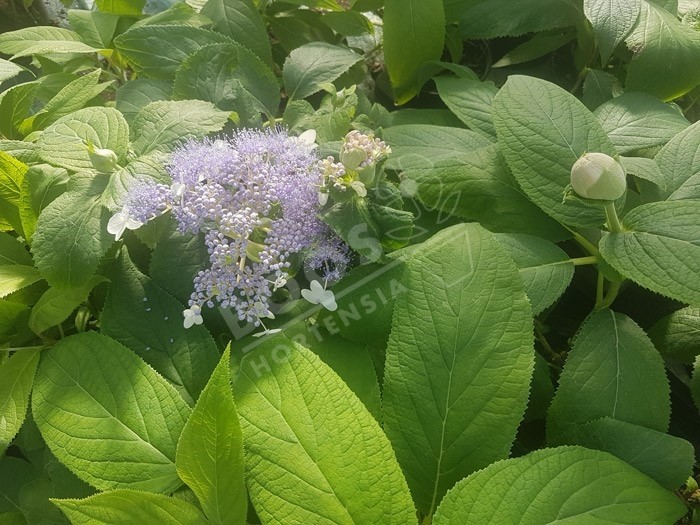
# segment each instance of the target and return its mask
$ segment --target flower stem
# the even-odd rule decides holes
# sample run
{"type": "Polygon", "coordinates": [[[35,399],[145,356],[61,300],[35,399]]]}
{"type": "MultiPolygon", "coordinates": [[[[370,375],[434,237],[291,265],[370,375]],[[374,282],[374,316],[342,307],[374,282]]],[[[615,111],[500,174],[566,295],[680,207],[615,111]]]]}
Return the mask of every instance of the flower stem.
{"type": "Polygon", "coordinates": [[[575,258],[570,259],[570,263],[571,262],[576,266],[588,265],[592,265],[597,263],[598,259],[595,255],[591,255],[591,256],[575,258]]]}
{"type": "Polygon", "coordinates": [[[623,229],[616,211],[615,207],[614,202],[610,201],[605,206],[605,210],[607,218],[608,226],[611,233],[622,233],[623,229]]]}
{"type": "Polygon", "coordinates": [[[602,301],[600,305],[597,306],[597,309],[607,308],[612,305],[618,294],[621,286],[621,282],[611,282],[610,286],[602,301]]]}

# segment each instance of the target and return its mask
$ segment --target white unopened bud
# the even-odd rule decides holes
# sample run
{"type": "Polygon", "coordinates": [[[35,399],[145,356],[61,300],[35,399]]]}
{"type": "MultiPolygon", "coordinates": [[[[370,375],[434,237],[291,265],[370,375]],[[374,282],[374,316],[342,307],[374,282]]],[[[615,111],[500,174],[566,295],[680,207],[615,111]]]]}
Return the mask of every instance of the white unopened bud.
{"type": "Polygon", "coordinates": [[[607,201],[613,201],[624,195],[627,187],[625,170],[615,159],[606,154],[593,152],[582,155],[576,162],[571,170],[571,184],[575,192],[582,198],[607,201]]]}
{"type": "Polygon", "coordinates": [[[96,148],[90,144],[88,147],[88,153],[93,166],[98,172],[108,174],[113,172],[118,166],[118,158],[116,153],[110,149],[96,148]]]}

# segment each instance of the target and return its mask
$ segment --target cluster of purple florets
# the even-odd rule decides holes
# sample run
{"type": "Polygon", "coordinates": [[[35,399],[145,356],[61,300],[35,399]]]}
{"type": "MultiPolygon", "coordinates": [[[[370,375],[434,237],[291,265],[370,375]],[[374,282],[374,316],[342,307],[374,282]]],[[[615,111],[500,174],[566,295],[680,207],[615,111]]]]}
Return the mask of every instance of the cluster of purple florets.
{"type": "Polygon", "coordinates": [[[152,181],[139,183],[131,189],[124,203],[130,217],[144,223],[170,209],[182,233],[204,232],[211,265],[197,274],[189,303],[190,307],[214,306],[216,301],[223,307],[232,308],[240,320],[259,324],[262,318],[270,316],[269,301],[273,292],[286,281],[287,272],[296,256],[328,282],[338,280],[345,271],[350,257],[349,250],[317,216],[320,207],[318,193],[323,181],[323,170],[314,146],[280,129],[263,130],[243,130],[226,139],[191,141],[174,151],[169,169],[173,184],[169,186],[152,181]]]}

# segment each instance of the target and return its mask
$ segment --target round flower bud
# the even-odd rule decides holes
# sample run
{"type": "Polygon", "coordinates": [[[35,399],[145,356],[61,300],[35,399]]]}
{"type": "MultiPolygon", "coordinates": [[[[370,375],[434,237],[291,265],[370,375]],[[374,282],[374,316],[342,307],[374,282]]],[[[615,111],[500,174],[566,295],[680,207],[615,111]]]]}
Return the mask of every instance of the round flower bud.
{"type": "Polygon", "coordinates": [[[118,158],[116,153],[109,149],[89,147],[88,152],[89,156],[94,168],[101,173],[112,173],[118,167],[118,158]]]}
{"type": "Polygon", "coordinates": [[[571,168],[571,183],[574,191],[582,198],[597,200],[613,201],[621,197],[626,192],[626,176],[624,168],[613,158],[605,154],[593,152],[582,155],[571,168]]]}

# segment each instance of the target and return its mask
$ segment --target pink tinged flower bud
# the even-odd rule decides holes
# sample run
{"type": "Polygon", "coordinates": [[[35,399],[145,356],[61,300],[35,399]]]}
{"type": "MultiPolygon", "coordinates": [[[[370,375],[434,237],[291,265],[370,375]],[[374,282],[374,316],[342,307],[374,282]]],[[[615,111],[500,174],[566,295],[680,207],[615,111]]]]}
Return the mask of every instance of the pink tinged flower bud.
{"type": "Polygon", "coordinates": [[[571,168],[571,182],[573,189],[580,197],[595,200],[613,201],[623,196],[626,190],[626,176],[624,168],[614,158],[602,153],[593,152],[582,155],[571,168]]]}

